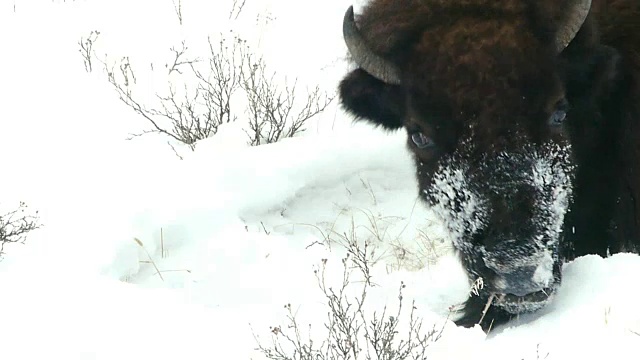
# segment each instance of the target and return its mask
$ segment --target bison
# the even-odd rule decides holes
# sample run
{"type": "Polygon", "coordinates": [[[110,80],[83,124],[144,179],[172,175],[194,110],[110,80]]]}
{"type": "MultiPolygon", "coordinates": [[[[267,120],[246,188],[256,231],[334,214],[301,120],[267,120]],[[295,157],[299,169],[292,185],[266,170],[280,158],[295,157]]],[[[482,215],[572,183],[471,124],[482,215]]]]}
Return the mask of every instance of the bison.
{"type": "Polygon", "coordinates": [[[390,130],[406,129],[408,147],[415,159],[420,197],[435,210],[451,234],[454,247],[472,282],[482,278],[482,287],[461,306],[455,323],[468,327],[478,324],[486,331],[524,313],[535,312],[549,303],[561,282],[563,262],[589,253],[604,256],[618,252],[640,251],[640,35],[640,0],[371,0],[356,18],[350,6],[343,19],[343,37],[356,68],[338,84],[342,106],[356,118],[390,130]]]}

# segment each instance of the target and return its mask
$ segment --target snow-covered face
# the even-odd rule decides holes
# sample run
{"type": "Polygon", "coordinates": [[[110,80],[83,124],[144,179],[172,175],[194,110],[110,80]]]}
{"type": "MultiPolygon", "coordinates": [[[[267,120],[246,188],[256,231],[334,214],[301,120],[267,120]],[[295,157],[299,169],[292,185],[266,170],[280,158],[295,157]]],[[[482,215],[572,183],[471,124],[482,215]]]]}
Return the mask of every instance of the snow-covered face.
{"type": "Polygon", "coordinates": [[[571,160],[571,149],[569,145],[561,145],[551,142],[536,146],[528,143],[517,151],[498,153],[491,157],[475,158],[472,142],[464,140],[458,150],[439,159],[432,174],[420,174],[425,165],[419,162],[419,178],[428,178],[428,183],[421,182],[421,193],[450,231],[453,242],[472,281],[482,278],[483,287],[479,295],[484,298],[495,295],[493,304],[512,314],[535,311],[546,304],[560,282],[561,260],[559,256],[564,218],[570,202],[574,169],[571,160]]]}
{"type": "MultiPolygon", "coordinates": [[[[484,285],[479,294],[510,314],[532,311],[544,306],[560,281],[561,251],[564,220],[570,203],[574,174],[570,135],[576,135],[567,93],[565,64],[557,55],[557,49],[539,36],[539,32],[525,30],[530,18],[516,18],[508,22],[501,11],[497,19],[464,15],[456,22],[436,23],[420,34],[402,24],[394,36],[372,36],[366,39],[385,49],[396,40],[398,49],[407,46],[407,51],[387,56],[393,61],[377,58],[375,51],[359,55],[361,68],[353,71],[340,83],[340,95],[345,108],[358,117],[388,129],[404,128],[407,132],[408,146],[415,157],[421,194],[441,218],[453,237],[453,241],[472,281],[481,278],[484,285]],[[365,71],[375,61],[389,65],[376,70],[377,76],[365,71]],[[394,79],[386,80],[390,68],[394,79]]],[[[347,28],[359,46],[351,46],[356,53],[367,47],[366,41],[359,40],[347,21],[347,28]]],[[[466,308],[467,314],[478,309],[466,308]]]]}
{"type": "Polygon", "coordinates": [[[554,57],[540,49],[535,36],[529,33],[511,32],[491,22],[486,34],[475,35],[459,28],[447,30],[442,35],[452,39],[452,47],[420,48],[425,53],[411,58],[408,72],[415,75],[406,79],[404,90],[404,126],[408,134],[408,144],[416,159],[421,194],[440,217],[452,235],[453,242],[472,282],[482,277],[481,297],[494,299],[493,304],[512,314],[537,310],[545,304],[560,282],[561,261],[559,257],[562,240],[564,219],[570,203],[574,173],[570,135],[571,104],[567,100],[562,73],[554,57]]]}

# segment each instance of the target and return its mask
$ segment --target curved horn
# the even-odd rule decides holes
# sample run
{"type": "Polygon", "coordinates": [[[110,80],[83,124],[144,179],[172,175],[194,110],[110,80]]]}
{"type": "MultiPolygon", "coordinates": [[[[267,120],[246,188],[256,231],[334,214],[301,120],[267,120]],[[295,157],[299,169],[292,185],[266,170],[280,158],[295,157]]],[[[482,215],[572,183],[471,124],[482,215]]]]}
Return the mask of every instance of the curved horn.
{"type": "Polygon", "coordinates": [[[343,37],[349,51],[357,65],[371,75],[386,83],[397,85],[401,83],[400,78],[400,71],[396,66],[373,52],[367,45],[366,41],[357,26],[354,16],[353,6],[350,6],[346,12],[343,21],[343,37]]]}
{"type": "Polygon", "coordinates": [[[568,15],[565,23],[559,26],[556,36],[556,49],[558,53],[563,51],[573,39],[583,24],[590,10],[592,0],[569,0],[569,3],[567,11],[568,15]]]}

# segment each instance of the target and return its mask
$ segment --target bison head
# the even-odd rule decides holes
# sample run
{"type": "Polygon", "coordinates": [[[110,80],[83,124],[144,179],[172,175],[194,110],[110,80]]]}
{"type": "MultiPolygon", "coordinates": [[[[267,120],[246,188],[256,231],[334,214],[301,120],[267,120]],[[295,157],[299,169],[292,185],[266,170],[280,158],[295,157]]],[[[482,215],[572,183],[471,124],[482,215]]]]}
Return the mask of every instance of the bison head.
{"type": "Polygon", "coordinates": [[[550,1],[522,1],[378,0],[368,5],[356,23],[352,6],[346,11],[343,24],[344,39],[357,68],[345,77],[339,86],[343,107],[356,116],[388,129],[406,128],[409,147],[416,161],[420,194],[442,219],[453,236],[453,243],[472,280],[483,279],[479,296],[468,299],[460,324],[471,325],[478,322],[486,303],[493,301],[494,318],[534,311],[545,305],[560,282],[564,224],[571,203],[576,170],[572,140],[567,122],[581,111],[574,112],[567,89],[569,69],[563,54],[582,26],[590,10],[590,0],[550,1]]]}

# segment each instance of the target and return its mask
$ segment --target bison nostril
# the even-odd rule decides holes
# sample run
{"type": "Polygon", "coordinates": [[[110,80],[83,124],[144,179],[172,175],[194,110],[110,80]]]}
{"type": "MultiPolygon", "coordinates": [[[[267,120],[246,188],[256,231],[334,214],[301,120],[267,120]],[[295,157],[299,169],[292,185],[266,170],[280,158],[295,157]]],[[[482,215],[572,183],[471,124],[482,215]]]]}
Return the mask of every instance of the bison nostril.
{"type": "Polygon", "coordinates": [[[499,285],[501,292],[507,294],[512,294],[518,296],[522,296],[541,291],[550,285],[552,279],[547,279],[537,278],[535,275],[536,267],[524,267],[509,273],[498,274],[498,280],[496,285],[499,285]]]}
{"type": "Polygon", "coordinates": [[[496,292],[521,296],[537,292],[549,287],[554,283],[554,260],[549,251],[537,251],[516,246],[507,246],[512,242],[502,242],[499,247],[507,247],[508,250],[484,253],[483,259],[486,267],[495,273],[493,284],[496,292]]]}

